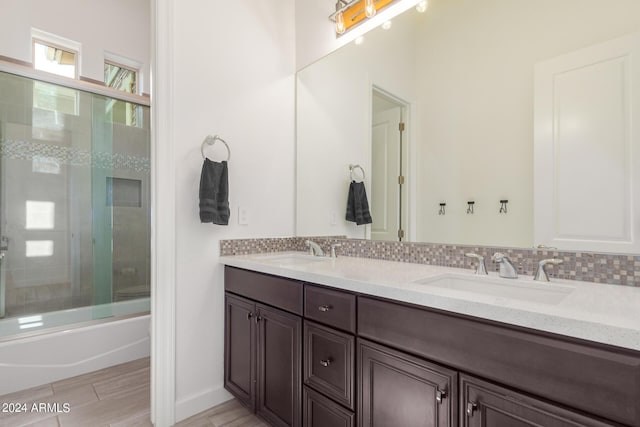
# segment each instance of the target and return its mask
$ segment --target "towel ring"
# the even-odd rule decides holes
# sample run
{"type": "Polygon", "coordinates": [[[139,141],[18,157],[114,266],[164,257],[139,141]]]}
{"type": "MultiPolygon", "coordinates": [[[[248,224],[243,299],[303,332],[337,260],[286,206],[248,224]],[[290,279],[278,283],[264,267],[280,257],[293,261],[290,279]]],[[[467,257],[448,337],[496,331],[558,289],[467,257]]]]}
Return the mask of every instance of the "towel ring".
{"type": "Polygon", "coordinates": [[[366,177],[364,169],[359,165],[355,164],[357,165],[350,164],[349,167],[350,173],[350,177],[352,181],[355,181],[354,174],[354,170],[359,168],[362,174],[362,182],[364,182],[366,177]]]}
{"type": "Polygon", "coordinates": [[[201,145],[201,150],[202,156],[205,160],[207,158],[204,152],[205,146],[206,145],[214,145],[216,141],[221,141],[225,146],[227,150],[228,154],[226,161],[230,161],[230,150],[229,146],[226,141],[225,141],[220,137],[217,135],[214,136],[208,135],[204,140],[201,145]]]}

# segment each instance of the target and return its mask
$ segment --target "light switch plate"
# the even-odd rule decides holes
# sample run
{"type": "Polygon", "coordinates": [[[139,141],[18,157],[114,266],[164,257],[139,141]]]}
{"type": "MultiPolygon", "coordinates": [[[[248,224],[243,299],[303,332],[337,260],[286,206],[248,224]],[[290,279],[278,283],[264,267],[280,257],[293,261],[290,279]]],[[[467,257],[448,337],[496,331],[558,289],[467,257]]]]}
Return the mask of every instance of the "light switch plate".
{"type": "Polygon", "coordinates": [[[249,223],[249,213],[247,208],[245,207],[238,207],[238,224],[241,225],[248,225],[249,223]]]}

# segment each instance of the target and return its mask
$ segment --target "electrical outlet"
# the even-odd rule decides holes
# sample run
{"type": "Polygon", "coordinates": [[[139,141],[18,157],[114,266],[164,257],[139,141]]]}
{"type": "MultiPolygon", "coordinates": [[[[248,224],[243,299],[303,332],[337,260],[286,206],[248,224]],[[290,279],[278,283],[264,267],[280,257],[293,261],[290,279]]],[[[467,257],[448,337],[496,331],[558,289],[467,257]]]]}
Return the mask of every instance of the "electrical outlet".
{"type": "Polygon", "coordinates": [[[247,208],[243,207],[238,207],[238,224],[241,225],[248,225],[249,223],[249,213],[247,208]]]}

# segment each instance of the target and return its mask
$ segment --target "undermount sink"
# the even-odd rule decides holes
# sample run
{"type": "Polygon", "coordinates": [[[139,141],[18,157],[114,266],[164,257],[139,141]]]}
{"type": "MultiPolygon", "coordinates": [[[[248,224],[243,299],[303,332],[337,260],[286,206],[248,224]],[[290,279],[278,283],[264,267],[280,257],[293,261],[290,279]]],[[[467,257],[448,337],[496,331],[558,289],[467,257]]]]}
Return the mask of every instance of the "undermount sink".
{"type": "Polygon", "coordinates": [[[555,305],[559,303],[572,292],[574,288],[554,283],[547,284],[534,282],[529,279],[508,279],[474,276],[470,277],[446,276],[447,277],[419,279],[413,282],[430,288],[451,291],[456,294],[463,293],[500,299],[501,298],[543,304],[555,305]]]}
{"type": "Polygon", "coordinates": [[[307,254],[299,253],[301,254],[288,254],[276,255],[261,257],[262,259],[275,264],[282,266],[289,266],[310,264],[312,263],[329,261],[329,257],[320,257],[314,256],[307,254]]]}

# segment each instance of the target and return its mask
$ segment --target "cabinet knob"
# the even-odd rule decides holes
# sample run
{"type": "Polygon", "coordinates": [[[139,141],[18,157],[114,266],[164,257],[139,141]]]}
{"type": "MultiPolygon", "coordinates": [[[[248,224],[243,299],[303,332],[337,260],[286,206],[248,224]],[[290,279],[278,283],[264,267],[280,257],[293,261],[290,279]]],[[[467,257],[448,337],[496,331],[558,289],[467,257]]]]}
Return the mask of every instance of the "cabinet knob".
{"type": "Polygon", "coordinates": [[[327,312],[331,310],[333,308],[329,305],[322,305],[318,307],[318,310],[322,312],[327,312]]]}
{"type": "Polygon", "coordinates": [[[473,416],[474,412],[476,411],[478,406],[476,402],[469,401],[467,404],[466,411],[466,412],[469,417],[473,416]]]}
{"type": "Polygon", "coordinates": [[[247,319],[251,319],[253,317],[253,313],[251,312],[250,311],[247,315],[247,319]]]}
{"type": "Polygon", "coordinates": [[[447,395],[446,390],[442,390],[438,389],[436,391],[436,401],[440,404],[443,402],[441,401],[447,397],[447,395]]]}
{"type": "Polygon", "coordinates": [[[262,316],[258,315],[256,318],[256,323],[260,322],[262,320],[262,316]]]}
{"type": "Polygon", "coordinates": [[[329,359],[321,360],[320,363],[323,367],[327,367],[331,365],[332,361],[332,359],[331,358],[327,358],[329,359]]]}

